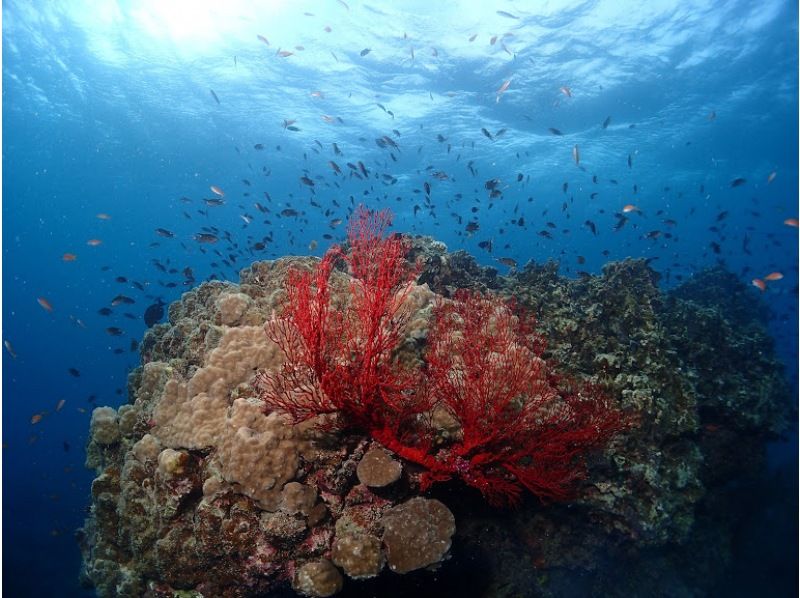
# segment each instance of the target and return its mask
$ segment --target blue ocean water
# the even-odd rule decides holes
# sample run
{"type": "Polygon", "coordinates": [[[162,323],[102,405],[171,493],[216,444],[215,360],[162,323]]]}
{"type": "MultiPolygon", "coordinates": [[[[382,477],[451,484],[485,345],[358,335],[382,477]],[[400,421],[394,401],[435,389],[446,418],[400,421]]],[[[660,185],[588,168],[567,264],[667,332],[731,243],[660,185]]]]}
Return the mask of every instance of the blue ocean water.
{"type": "MultiPolygon", "coordinates": [[[[787,1],[588,2],[235,2],[3,2],[3,386],[3,586],[12,596],[92,595],[78,587],[79,554],[73,533],[84,520],[92,474],[82,468],[91,408],[126,402],[126,374],[139,363],[133,343],[143,337],[143,311],[159,298],[169,302],[209,277],[238,281],[237,271],[256,259],[321,253],[341,236],[352,207],[392,208],[397,231],[432,235],[454,250],[462,248],[504,272],[496,258],[560,260],[562,274],[597,273],[606,262],[630,256],[650,258],[666,289],[720,260],[746,283],[779,271],[784,278],[768,282],[762,297],[772,310],[771,332],[794,389],[798,386],[798,229],[783,222],[798,217],[797,5],[787,1]],[[224,206],[208,205],[213,185],[224,193],[224,206]],[[485,184],[495,178],[503,197],[490,200],[485,184]],[[215,234],[221,243],[198,243],[199,233],[215,234]],[[111,307],[118,294],[135,301],[111,307]]],[[[797,470],[796,436],[771,448],[773,467],[797,470]]]]}

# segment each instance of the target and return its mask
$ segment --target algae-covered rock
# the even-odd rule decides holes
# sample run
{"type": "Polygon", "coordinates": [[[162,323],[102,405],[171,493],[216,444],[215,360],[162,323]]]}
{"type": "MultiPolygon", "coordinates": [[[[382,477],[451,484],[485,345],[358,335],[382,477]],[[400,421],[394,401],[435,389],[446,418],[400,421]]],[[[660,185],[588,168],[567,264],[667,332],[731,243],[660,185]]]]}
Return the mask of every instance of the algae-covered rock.
{"type": "Polygon", "coordinates": [[[387,561],[391,570],[397,573],[405,573],[439,563],[450,548],[452,536],[455,532],[455,520],[453,515],[445,505],[437,500],[418,497],[410,500],[389,510],[382,518],[383,534],[383,542],[386,548],[387,561]]]}
{"type": "Polygon", "coordinates": [[[367,452],[359,463],[357,469],[357,475],[360,482],[370,487],[382,487],[387,486],[395,482],[399,479],[402,472],[402,465],[391,457],[386,451],[381,448],[377,447],[371,449],[367,452]]]}
{"type": "Polygon", "coordinates": [[[293,588],[299,593],[305,596],[316,598],[324,598],[335,594],[342,590],[343,580],[341,575],[334,565],[326,559],[304,564],[297,571],[293,583],[293,588]]]}

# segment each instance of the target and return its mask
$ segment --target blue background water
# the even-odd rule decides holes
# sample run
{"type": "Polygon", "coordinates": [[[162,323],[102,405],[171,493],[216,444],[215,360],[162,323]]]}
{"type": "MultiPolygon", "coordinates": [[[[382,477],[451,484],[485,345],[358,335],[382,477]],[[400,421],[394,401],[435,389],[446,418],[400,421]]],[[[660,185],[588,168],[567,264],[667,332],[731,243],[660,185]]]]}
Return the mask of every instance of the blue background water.
{"type": "MultiPolygon", "coordinates": [[[[3,587],[13,595],[77,595],[79,556],[72,533],[83,521],[92,475],[82,467],[91,406],[124,403],[126,375],[139,358],[129,345],[144,332],[143,311],[157,297],[175,301],[184,289],[182,269],[190,266],[198,282],[212,274],[231,279],[252,259],[294,254],[321,253],[344,229],[328,225],[354,203],[393,208],[397,230],[429,234],[505,271],[493,258],[562,259],[562,273],[596,272],[609,260],[632,256],[655,257],[666,287],[721,258],[745,282],[779,269],[786,278],[770,284],[762,297],[773,308],[772,330],[792,383],[797,386],[797,230],[782,223],[797,214],[797,5],[792,2],[479,2],[356,2],[197,2],[3,2],[3,335],[17,357],[3,349],[3,587]],[[228,268],[212,250],[228,255],[228,242],[200,246],[192,237],[207,225],[229,232],[243,254],[228,268]],[[360,161],[374,174],[390,174],[398,180],[353,178],[346,164],[360,161]],[[121,292],[137,302],[113,308],[111,317],[96,313],[121,292]],[[374,141],[385,134],[399,144],[395,163],[374,141]],[[225,190],[225,206],[205,207],[212,184],[225,190]],[[499,178],[504,197],[490,203],[483,182],[499,178]],[[625,204],[639,206],[621,231],[612,230],[625,204]],[[248,248],[270,233],[273,239],[262,252],[248,248]],[[434,218],[424,202],[426,180],[430,184],[434,218]],[[469,237],[463,229],[473,217],[481,228],[469,237]],[[285,207],[301,211],[299,219],[277,215],[285,207]],[[298,180],[305,174],[315,181],[315,194],[298,180]],[[157,226],[175,232],[175,239],[156,236],[157,226]],[[53,303],[52,314],[36,304],[39,296],[53,303]],[[107,335],[109,325],[124,329],[124,337],[107,335]],[[327,161],[335,160],[345,176],[335,176],[327,161]],[[573,145],[580,147],[580,168],[572,160],[573,145]],[[654,229],[663,233],[655,241],[641,237],[654,229]],[[45,412],[42,422],[31,426],[31,415],[45,412]],[[491,256],[477,244],[493,240],[491,256]],[[61,261],[65,251],[78,255],[75,262],[61,261]],[[736,177],[747,178],[745,186],[730,187],[736,177]],[[253,206],[256,201],[272,210],[264,215],[253,206]],[[525,228],[508,223],[524,215],[525,228]],[[161,272],[152,260],[178,272],[161,272]],[[596,237],[583,223],[596,223],[596,237]]],[[[796,442],[774,445],[772,464],[796,469],[796,442]]]]}

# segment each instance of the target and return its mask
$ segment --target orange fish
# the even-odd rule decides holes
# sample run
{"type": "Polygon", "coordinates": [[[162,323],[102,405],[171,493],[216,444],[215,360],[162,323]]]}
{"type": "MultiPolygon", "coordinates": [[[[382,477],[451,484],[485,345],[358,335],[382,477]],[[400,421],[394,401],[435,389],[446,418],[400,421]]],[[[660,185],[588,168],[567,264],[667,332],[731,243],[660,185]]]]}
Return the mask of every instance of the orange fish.
{"type": "Polygon", "coordinates": [[[791,227],[798,228],[798,219],[796,218],[787,218],[782,222],[786,225],[791,227]]]}
{"type": "Polygon", "coordinates": [[[561,88],[560,86],[560,92],[561,92],[566,96],[571,98],[572,97],[571,90],[570,88],[566,86],[562,86],[561,88]]]}
{"type": "Polygon", "coordinates": [[[763,279],[756,278],[752,280],[752,285],[756,287],[762,292],[766,291],[766,286],[767,286],[763,279]]]}
{"type": "Polygon", "coordinates": [[[776,271],[771,273],[764,277],[765,282],[766,281],[775,281],[780,280],[784,277],[782,273],[776,271]]]}
{"type": "Polygon", "coordinates": [[[102,244],[102,240],[98,239],[91,239],[87,241],[87,245],[95,247],[96,246],[98,246],[102,244]]]}
{"type": "Polygon", "coordinates": [[[210,185],[210,190],[215,194],[221,197],[224,197],[225,195],[224,191],[222,189],[215,185],[210,185]]]}
{"type": "Polygon", "coordinates": [[[53,307],[49,301],[46,298],[40,297],[37,300],[41,307],[45,309],[46,311],[51,312],[53,311],[53,307]]]}
{"type": "Polygon", "coordinates": [[[104,213],[99,213],[95,216],[99,219],[104,220],[110,220],[111,218],[112,217],[108,214],[104,213]]]}
{"type": "Polygon", "coordinates": [[[43,415],[39,413],[32,415],[30,422],[32,424],[36,424],[40,422],[43,418],[43,415]]]}
{"type": "Polygon", "coordinates": [[[70,253],[64,253],[61,259],[65,262],[71,262],[76,260],[77,259],[77,255],[70,253]]]}
{"type": "Polygon", "coordinates": [[[628,204],[623,207],[623,213],[627,213],[635,211],[639,211],[638,207],[632,204],[628,204]]]}
{"type": "Polygon", "coordinates": [[[767,179],[767,183],[769,184],[770,183],[776,178],[778,172],[774,171],[770,173],[767,179]]]}

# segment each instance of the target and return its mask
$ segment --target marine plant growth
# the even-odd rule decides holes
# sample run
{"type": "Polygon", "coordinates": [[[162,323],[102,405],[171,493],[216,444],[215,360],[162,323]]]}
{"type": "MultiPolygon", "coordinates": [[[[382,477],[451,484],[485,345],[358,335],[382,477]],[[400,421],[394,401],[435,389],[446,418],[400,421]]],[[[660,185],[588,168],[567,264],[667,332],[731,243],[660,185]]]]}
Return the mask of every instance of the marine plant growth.
{"type": "Polygon", "coordinates": [[[410,316],[404,307],[417,272],[406,260],[408,244],[401,236],[385,234],[392,218],[388,211],[374,213],[360,207],[348,229],[349,252],[334,245],[313,271],[292,269],[286,279],[287,298],[283,311],[266,323],[266,332],[286,356],[279,371],[258,372],[255,383],[267,411],[285,411],[295,423],[326,414],[328,425],[367,434],[404,459],[423,467],[419,485],[423,490],[438,482],[457,478],[480,491],[492,505],[518,504],[525,488],[543,500],[566,500],[573,495],[575,481],[586,475],[585,457],[590,450],[601,448],[625,425],[625,418],[596,387],[576,389],[559,380],[542,357],[544,340],[534,332],[534,318],[512,303],[492,295],[460,290],[452,300],[439,300],[434,307],[423,365],[397,358],[410,316]],[[331,273],[338,262],[346,264],[352,277],[348,299],[336,299],[331,292],[331,273]],[[457,432],[445,439],[433,422],[435,414],[457,424],[457,432]]]}

